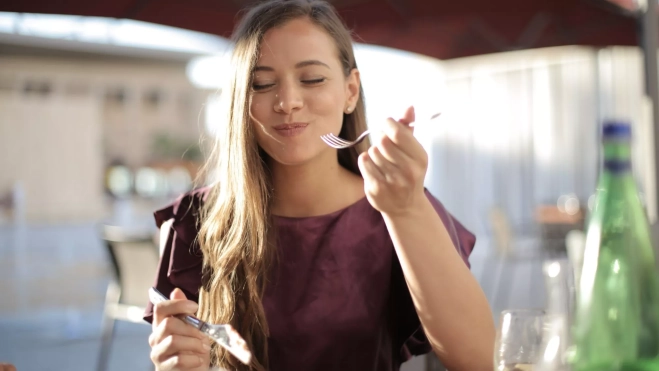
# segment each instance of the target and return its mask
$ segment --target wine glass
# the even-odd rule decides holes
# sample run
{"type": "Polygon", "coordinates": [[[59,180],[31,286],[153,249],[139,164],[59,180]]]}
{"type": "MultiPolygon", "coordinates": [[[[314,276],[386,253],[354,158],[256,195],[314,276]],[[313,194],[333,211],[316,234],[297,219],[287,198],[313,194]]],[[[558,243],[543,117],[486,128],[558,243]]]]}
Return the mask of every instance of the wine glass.
{"type": "Polygon", "coordinates": [[[495,345],[494,360],[494,367],[496,371],[534,371],[534,365],[541,359],[543,352],[543,343],[545,311],[540,309],[516,309],[512,310],[504,310],[501,314],[495,345]]]}

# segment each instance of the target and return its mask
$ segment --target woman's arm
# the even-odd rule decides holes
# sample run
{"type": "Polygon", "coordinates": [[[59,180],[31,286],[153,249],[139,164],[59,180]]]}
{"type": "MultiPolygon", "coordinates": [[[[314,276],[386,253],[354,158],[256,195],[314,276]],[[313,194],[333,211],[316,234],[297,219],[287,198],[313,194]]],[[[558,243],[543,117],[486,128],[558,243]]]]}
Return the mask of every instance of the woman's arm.
{"type": "Polygon", "coordinates": [[[416,309],[426,334],[435,352],[446,367],[452,371],[469,371],[492,370],[495,332],[490,309],[482,290],[457,251],[442,221],[428,198],[422,197],[418,206],[409,208],[409,212],[392,214],[382,213],[393,242],[416,309]]]}
{"type": "Polygon", "coordinates": [[[382,134],[368,150],[359,156],[359,166],[364,178],[365,192],[372,206],[382,213],[399,258],[406,281],[421,322],[434,350],[446,366],[452,371],[488,371],[493,369],[493,355],[495,332],[491,312],[483,292],[458,253],[442,221],[424,192],[424,180],[428,165],[428,155],[415,137],[409,124],[414,121],[414,108],[410,107],[399,122],[389,118],[382,127],[382,134]]]}

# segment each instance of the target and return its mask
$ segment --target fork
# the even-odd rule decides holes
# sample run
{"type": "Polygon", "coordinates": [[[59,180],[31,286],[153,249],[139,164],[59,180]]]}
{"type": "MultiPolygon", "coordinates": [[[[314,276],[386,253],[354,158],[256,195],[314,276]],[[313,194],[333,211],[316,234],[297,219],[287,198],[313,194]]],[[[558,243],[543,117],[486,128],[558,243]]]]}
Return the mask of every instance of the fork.
{"type": "MultiPolygon", "coordinates": [[[[321,135],[321,139],[329,146],[337,149],[344,149],[352,147],[362,142],[370,133],[370,129],[366,129],[357,139],[353,141],[349,141],[339,137],[333,134],[333,133],[321,135]]],[[[428,121],[430,121],[436,118],[442,114],[440,113],[435,113],[430,117],[428,121]]],[[[415,123],[411,123],[408,127],[416,127],[415,123]]]]}
{"type": "MultiPolygon", "coordinates": [[[[234,330],[232,326],[228,324],[220,325],[210,324],[190,315],[187,315],[178,317],[183,321],[193,326],[209,337],[236,357],[245,364],[249,365],[252,355],[245,341],[238,332],[234,330]]],[[[155,288],[151,287],[149,290],[149,300],[154,304],[170,300],[155,288]]]]}

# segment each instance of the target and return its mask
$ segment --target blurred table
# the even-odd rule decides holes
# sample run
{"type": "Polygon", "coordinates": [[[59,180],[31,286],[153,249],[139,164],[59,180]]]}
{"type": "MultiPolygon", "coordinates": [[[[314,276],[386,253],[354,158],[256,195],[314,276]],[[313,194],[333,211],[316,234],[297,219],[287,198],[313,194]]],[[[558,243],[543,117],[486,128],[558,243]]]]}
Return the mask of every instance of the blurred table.
{"type": "Polygon", "coordinates": [[[574,213],[568,213],[561,210],[555,205],[539,205],[535,211],[535,221],[538,225],[540,229],[540,235],[542,248],[547,251],[558,252],[565,252],[565,238],[568,232],[572,230],[584,230],[585,211],[581,208],[574,213]]]}

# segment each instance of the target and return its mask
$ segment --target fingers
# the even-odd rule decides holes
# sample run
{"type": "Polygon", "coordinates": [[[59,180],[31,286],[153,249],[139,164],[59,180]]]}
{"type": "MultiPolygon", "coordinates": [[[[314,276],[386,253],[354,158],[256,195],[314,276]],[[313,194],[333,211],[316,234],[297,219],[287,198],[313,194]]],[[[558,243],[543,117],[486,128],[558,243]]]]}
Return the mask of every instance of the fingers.
{"type": "Polygon", "coordinates": [[[198,308],[198,304],[187,299],[184,293],[180,289],[176,289],[170,294],[171,299],[154,305],[153,333],[148,337],[151,348],[151,358],[158,370],[186,370],[193,369],[209,362],[210,352],[210,340],[196,328],[187,324],[179,317],[183,315],[194,315],[198,308]]]}
{"type": "Polygon", "coordinates": [[[177,288],[176,288],[171,292],[170,297],[170,299],[173,300],[183,300],[187,299],[187,298],[181,289],[177,288]]]}
{"type": "MultiPolygon", "coordinates": [[[[411,157],[403,151],[386,135],[382,135],[374,142],[372,148],[375,147],[379,155],[378,157],[382,157],[394,165],[399,168],[404,168],[410,165],[411,157]]],[[[369,154],[379,166],[380,164],[373,154],[369,154]]],[[[400,127],[402,125],[396,124],[400,127]]]]}
{"type": "Polygon", "coordinates": [[[197,329],[187,324],[180,319],[173,317],[168,317],[161,322],[160,325],[155,328],[149,338],[149,343],[152,348],[157,344],[163,341],[168,337],[173,335],[195,338],[203,340],[206,336],[197,329]]]}
{"type": "Polygon", "coordinates": [[[172,298],[177,298],[166,301],[154,305],[154,316],[152,325],[154,329],[167,317],[190,314],[188,315],[194,315],[198,308],[198,304],[192,301],[185,299],[185,296],[181,290],[175,289],[172,293],[172,298]]]}
{"type": "MultiPolygon", "coordinates": [[[[367,152],[362,154],[359,159],[359,165],[363,175],[371,179],[399,190],[408,189],[422,183],[428,163],[428,156],[423,147],[403,125],[390,119],[387,124],[383,135],[377,139],[367,152]],[[398,144],[394,142],[398,139],[398,144]]],[[[413,115],[408,113],[408,118],[413,115]]]]}
{"type": "Polygon", "coordinates": [[[415,121],[415,110],[413,106],[409,106],[406,110],[402,118],[398,121],[406,126],[410,126],[408,125],[415,121]]]}
{"type": "Polygon", "coordinates": [[[397,149],[411,158],[417,158],[424,149],[414,136],[412,131],[403,124],[390,118],[380,127],[384,134],[380,139],[378,143],[382,143],[387,139],[393,143],[397,149]]]}
{"type": "Polygon", "coordinates": [[[205,359],[200,356],[192,354],[181,354],[174,356],[159,364],[158,370],[184,370],[193,369],[204,365],[205,359]]]}
{"type": "Polygon", "coordinates": [[[367,180],[371,180],[384,181],[386,177],[382,173],[380,169],[375,165],[368,154],[368,152],[363,152],[358,158],[358,166],[362,174],[367,180]]]}
{"type": "Polygon", "coordinates": [[[0,363],[0,371],[16,371],[16,367],[12,364],[6,363],[0,363]]]}
{"type": "Polygon", "coordinates": [[[210,344],[206,341],[195,337],[191,337],[176,335],[170,335],[158,343],[152,348],[151,355],[153,361],[159,363],[163,363],[168,359],[180,354],[191,354],[201,356],[208,354],[210,350],[210,344]]]}
{"type": "Polygon", "coordinates": [[[407,175],[412,168],[425,168],[427,165],[427,154],[424,148],[404,126],[399,123],[389,119],[383,130],[384,134],[375,140],[372,147],[369,151],[369,156],[386,176],[389,171],[398,170],[407,175]],[[394,142],[397,140],[398,144],[394,142]]]}
{"type": "Polygon", "coordinates": [[[381,152],[378,146],[373,146],[368,149],[368,158],[370,161],[377,169],[387,183],[391,183],[393,179],[399,172],[397,165],[388,160],[381,152]]]}
{"type": "Polygon", "coordinates": [[[209,364],[211,344],[211,340],[195,328],[175,317],[168,317],[163,320],[149,337],[149,343],[152,349],[150,355],[152,361],[158,370],[187,370],[209,364]]]}

